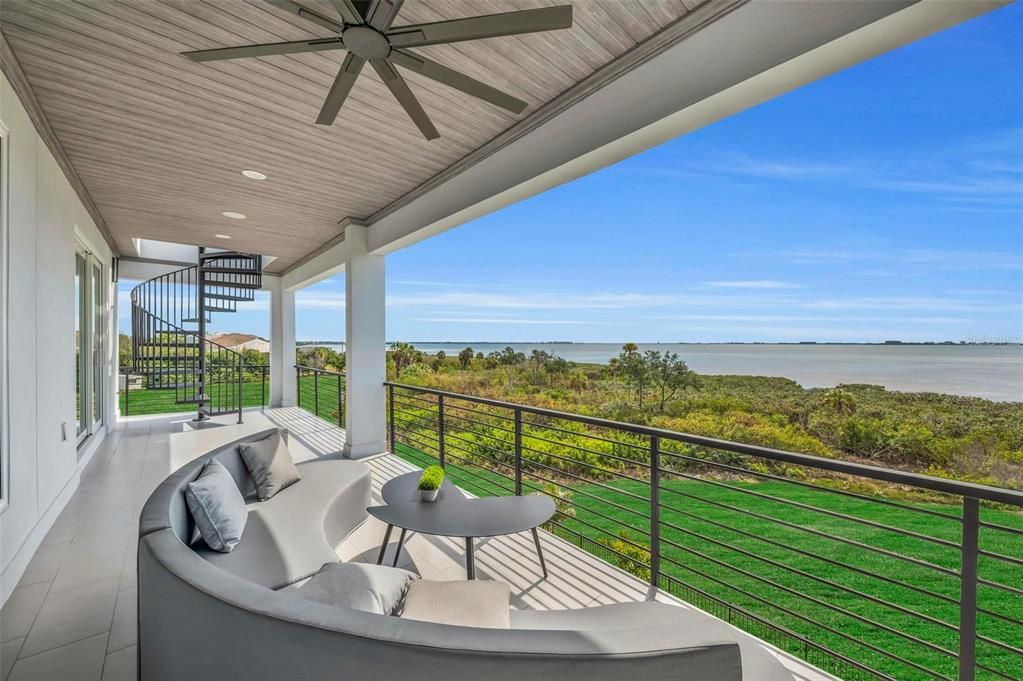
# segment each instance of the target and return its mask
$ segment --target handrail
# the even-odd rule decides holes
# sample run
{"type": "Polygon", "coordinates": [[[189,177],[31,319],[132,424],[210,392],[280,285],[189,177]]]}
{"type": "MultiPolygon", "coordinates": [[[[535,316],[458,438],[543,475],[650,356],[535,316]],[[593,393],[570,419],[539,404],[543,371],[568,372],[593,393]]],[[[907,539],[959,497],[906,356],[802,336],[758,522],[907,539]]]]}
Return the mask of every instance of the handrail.
{"type": "Polygon", "coordinates": [[[313,371],[323,374],[338,376],[345,378],[346,374],[343,372],[336,372],[324,369],[303,365],[296,364],[293,368],[297,369],[313,371]]]}
{"type": "Polygon", "coordinates": [[[384,386],[418,391],[440,396],[550,417],[575,421],[595,426],[677,441],[781,462],[811,466],[825,470],[894,483],[915,486],[934,491],[1023,507],[1023,492],[962,481],[950,480],[927,475],[769,448],[646,426],[480,397],[387,381],[384,386]]]}
{"type": "Polygon", "coordinates": [[[651,588],[666,590],[728,618],[739,617],[801,649],[803,658],[841,663],[879,679],[895,679],[883,670],[899,668],[937,679],[951,679],[951,665],[958,667],[958,681],[973,681],[980,671],[1010,679],[978,657],[978,643],[987,651],[1023,655],[1002,632],[978,631],[979,617],[1023,628],[1015,606],[978,599],[978,586],[1023,598],[1011,575],[990,572],[993,562],[1020,567],[1023,557],[982,545],[979,529],[1023,535],[1023,529],[980,519],[981,500],[1023,509],[1023,492],[729,441],[386,380],[389,450],[418,465],[447,462],[453,480],[480,495],[544,493],[554,497],[558,511],[547,528],[648,581],[651,588]],[[947,513],[795,477],[790,480],[758,465],[746,469],[729,458],[716,460],[710,449],[956,496],[962,513],[947,513]],[[791,496],[773,488],[757,490],[737,482],[729,473],[826,493],[953,523],[929,531],[898,516],[862,515],[868,508],[832,506],[823,498],[791,496]],[[819,617],[816,607],[867,628],[851,633],[819,617]],[[806,624],[845,643],[810,640],[790,628],[804,629],[806,624]],[[958,607],[958,620],[929,610],[931,600],[958,607]],[[877,584],[913,593],[912,599],[893,598],[877,584]],[[687,469],[690,465],[726,472],[723,477],[687,469]],[[665,446],[672,442],[700,447],[704,452],[665,446]],[[907,545],[889,543],[896,536],[916,543],[907,545]],[[907,643],[935,658],[908,652],[907,643]],[[896,566],[886,574],[877,559],[896,566]],[[857,661],[856,647],[871,653],[857,661]],[[738,514],[731,523],[716,515],[738,514]],[[888,647],[893,636],[903,647],[888,647]],[[570,430],[569,423],[593,427],[570,430]]]}

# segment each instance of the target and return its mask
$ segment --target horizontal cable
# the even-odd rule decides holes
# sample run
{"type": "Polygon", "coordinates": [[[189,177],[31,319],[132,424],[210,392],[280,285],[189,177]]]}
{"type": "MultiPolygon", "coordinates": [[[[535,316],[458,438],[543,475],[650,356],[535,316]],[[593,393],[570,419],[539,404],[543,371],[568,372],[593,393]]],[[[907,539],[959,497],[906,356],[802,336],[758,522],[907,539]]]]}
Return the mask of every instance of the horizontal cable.
{"type": "MultiPolygon", "coordinates": [[[[713,539],[705,535],[662,521],[662,525],[667,525],[675,530],[728,550],[760,561],[809,580],[866,600],[876,603],[929,623],[943,627],[952,631],[958,632],[959,627],[901,606],[895,605],[884,600],[802,570],[718,540],[713,539]]],[[[836,606],[826,605],[853,617],[860,617],[836,606]]],[[[662,541],[666,541],[673,546],[678,546],[675,542],[662,537],[662,541]]],[[[879,623],[873,623],[877,626],[883,628],[887,626],[879,623]]],[[[824,600],[819,604],[826,604],[824,600]]]]}
{"type": "MultiPolygon", "coordinates": [[[[445,450],[452,449],[462,452],[467,455],[481,458],[494,464],[512,470],[514,473],[515,468],[513,464],[506,463],[478,453],[470,451],[464,448],[446,441],[445,450]]],[[[487,470],[499,475],[513,479],[513,477],[508,476],[498,471],[493,471],[485,466],[481,465],[477,461],[468,460],[471,465],[487,470]]]]}
{"type": "Polygon", "coordinates": [[[978,584],[1001,590],[1019,596],[1023,596],[1023,589],[1021,589],[985,579],[977,579],[978,584]]]}
{"type": "MultiPolygon", "coordinates": [[[[883,681],[897,681],[895,678],[874,669],[843,654],[815,642],[805,636],[755,613],[745,608],[726,601],[715,595],[691,584],[683,582],[669,575],[661,575],[668,582],[678,584],[679,588],[690,590],[741,616],[752,620],[772,630],[790,638],[819,653],[829,656],[858,670],[870,674],[873,679],[879,679],[883,681]]],[[[693,570],[697,574],[702,574],[698,571],[693,570]]],[[[741,590],[736,589],[741,593],[746,593],[741,590]]],[[[731,615],[727,621],[731,622],[731,615]]]]}
{"type": "MultiPolygon", "coordinates": [[[[646,462],[596,451],[568,443],[555,440],[551,440],[527,433],[524,429],[522,436],[524,438],[528,438],[551,444],[557,446],[567,447],[581,452],[608,459],[621,462],[632,467],[640,467],[646,469],[650,469],[649,456],[646,462]]],[[[643,450],[649,455],[649,447],[643,450]]]]}
{"type": "MultiPolygon", "coordinates": [[[[666,505],[662,505],[662,509],[669,510],[679,514],[768,544],[837,567],[869,577],[925,595],[936,598],[944,602],[958,606],[959,600],[905,583],[890,577],[829,558],[765,537],[759,534],[741,529],[666,505]]],[[[958,631],[958,627],[936,619],[933,623],[958,631]]],[[[911,614],[929,620],[933,618],[908,609],[904,609],[907,614],[911,614]]],[[[896,609],[903,609],[902,606],[897,606],[884,601],[883,604],[896,609]]],[[[672,523],[662,520],[662,524],[675,527],[672,523]]],[[[869,600],[875,597],[865,595],[869,600]]]]}
{"type": "Polygon", "coordinates": [[[514,422],[515,421],[514,416],[507,416],[493,412],[483,411],[452,402],[449,400],[445,400],[445,408],[451,407],[450,408],[481,415],[486,417],[498,419],[498,420],[514,422]]]}
{"type": "Polygon", "coordinates": [[[556,431],[571,435],[602,441],[614,445],[619,445],[633,448],[648,452],[649,450],[649,443],[632,443],[625,441],[604,437],[587,433],[583,433],[561,428],[547,424],[541,424],[523,419],[523,424],[539,429],[556,431]]]}
{"type": "MultiPolygon", "coordinates": [[[[488,429],[514,435],[514,430],[488,424],[470,419],[464,416],[453,414],[447,409],[447,405],[445,405],[445,422],[452,421],[469,424],[473,426],[482,426],[488,429]]],[[[477,432],[470,428],[466,428],[472,432],[477,432]]],[[[484,433],[477,433],[481,435],[487,435],[484,433]]]]}
{"type": "Polygon", "coordinates": [[[987,672],[1007,681],[1019,681],[1019,677],[1014,677],[977,662],[975,662],[975,667],[980,670],[987,672]]]}
{"type": "Polygon", "coordinates": [[[662,456],[680,459],[761,478],[783,482],[803,487],[827,492],[911,511],[957,522],[961,522],[961,517],[957,515],[916,507],[885,499],[815,484],[749,469],[682,454],[675,453],[661,448],[662,456]]]}
{"type": "Polygon", "coordinates": [[[889,550],[876,547],[854,540],[824,532],[745,509],[733,506],[671,488],[662,486],[661,491],[681,496],[722,508],[754,517],[820,537],[883,555],[942,573],[959,579],[958,571],[940,566],[912,557],[902,555],[889,550]]]}
{"type": "Polygon", "coordinates": [[[817,513],[882,530],[891,532],[912,538],[959,550],[961,546],[956,543],[907,530],[892,527],[876,522],[798,502],[733,486],[721,482],[684,473],[662,469],[662,473],[679,476],[736,492],[817,513]]]}
{"type": "Polygon", "coordinates": [[[692,572],[710,581],[742,594],[747,597],[830,633],[883,656],[914,668],[932,677],[946,681],[953,681],[952,679],[872,644],[856,638],[839,630],[817,621],[808,616],[781,606],[775,602],[735,586],[719,578],[692,567],[662,556],[662,560],[678,567],[692,572]]]}
{"type": "Polygon", "coordinates": [[[1014,653],[1018,656],[1023,657],[1023,649],[1018,648],[1007,643],[978,634],[977,639],[985,643],[1002,649],[1008,652],[1014,653]]]}
{"type": "MultiPolygon", "coordinates": [[[[594,539],[575,531],[568,527],[563,525],[557,520],[549,520],[550,525],[561,528],[566,531],[598,546],[603,550],[607,550],[643,568],[650,570],[650,563],[642,561],[594,539]]],[[[634,543],[611,534],[594,526],[591,526],[584,521],[577,518],[573,518],[576,522],[608,535],[611,538],[626,544],[630,544],[644,551],[649,550],[645,547],[634,543]]]]}
{"type": "Polygon", "coordinates": [[[638,566],[649,569],[650,565],[615,549],[589,537],[560,523],[552,519],[549,523],[563,530],[588,541],[593,544],[600,547],[601,550],[605,550],[638,566]]]}
{"type": "MultiPolygon", "coordinates": [[[[540,451],[522,444],[521,449],[544,457],[552,457],[561,461],[566,461],[576,465],[583,466],[595,471],[614,476],[621,479],[627,480],[649,486],[649,481],[619,472],[615,470],[603,468],[597,465],[563,456],[549,452],[540,451]]],[[[535,462],[535,459],[529,457],[528,462],[535,462]]]]}
{"type": "MultiPolygon", "coordinates": [[[[514,496],[514,489],[505,486],[478,473],[476,473],[464,467],[457,467],[450,474],[454,477],[460,474],[469,475],[493,485],[494,486],[509,492],[514,496]]],[[[449,455],[453,460],[469,463],[468,461],[456,455],[449,455]]],[[[447,454],[445,458],[449,458],[447,454]]]]}
{"type": "Polygon", "coordinates": [[[979,523],[980,527],[988,528],[993,530],[1005,532],[1023,536],[1023,529],[999,524],[986,521],[980,521],[979,523]]]}
{"type": "MultiPolygon", "coordinates": [[[[398,436],[412,442],[416,445],[422,447],[434,447],[437,445],[426,443],[399,430],[395,429],[396,436],[398,436]]],[[[434,455],[435,459],[437,457],[434,455]]]]}
{"type": "MultiPolygon", "coordinates": [[[[468,445],[480,448],[498,455],[508,455],[505,451],[487,443],[468,440],[460,436],[445,432],[445,444],[452,440],[462,442],[468,445]]],[[[501,462],[505,466],[514,468],[513,464],[501,462]]],[[[463,449],[467,453],[472,454],[473,452],[463,449]]]]}
{"type": "Polygon", "coordinates": [[[979,550],[979,555],[993,559],[1017,565],[1023,566],[1023,559],[998,553],[985,550],[979,550]]]}
{"type": "MultiPolygon", "coordinates": [[[[697,556],[703,559],[784,592],[812,603],[827,610],[837,613],[878,629],[925,647],[935,652],[953,658],[958,658],[957,653],[917,637],[848,610],[784,585],[772,580],[708,555],[702,552],[662,537],[661,541],[680,550],[697,556]]],[[[720,544],[699,533],[690,533],[695,536],[714,544],[720,544]]],[[[754,554],[749,554],[755,558],[754,554]]]]}
{"type": "Polygon", "coordinates": [[[592,486],[598,487],[648,503],[649,503],[649,498],[619,489],[600,482],[592,481],[570,473],[545,465],[534,460],[523,460],[523,472],[526,473],[525,464],[542,468],[550,471],[557,475],[562,475],[572,479],[580,481],[592,486]]]}

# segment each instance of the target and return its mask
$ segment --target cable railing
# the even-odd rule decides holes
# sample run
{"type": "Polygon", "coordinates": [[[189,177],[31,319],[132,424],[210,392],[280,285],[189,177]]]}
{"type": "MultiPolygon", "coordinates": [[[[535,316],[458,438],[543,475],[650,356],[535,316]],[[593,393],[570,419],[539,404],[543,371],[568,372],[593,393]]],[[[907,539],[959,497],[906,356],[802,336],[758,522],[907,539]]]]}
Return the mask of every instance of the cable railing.
{"type": "Polygon", "coordinates": [[[325,420],[332,422],[343,428],[345,420],[345,377],[343,373],[302,365],[296,365],[297,397],[297,406],[304,409],[325,420]]]}
{"type": "Polygon", "coordinates": [[[546,529],[576,545],[818,667],[846,679],[1023,679],[1023,493],[834,459],[812,456],[408,385],[387,382],[390,451],[421,466],[440,462],[456,484],[477,495],[546,494],[553,497],[558,511],[546,529]]]}
{"type": "MultiPolygon", "coordinates": [[[[120,415],[149,415],[163,413],[177,413],[189,411],[189,406],[177,401],[175,387],[178,382],[189,381],[189,372],[181,371],[172,374],[173,367],[157,375],[140,373],[130,366],[120,368],[119,391],[120,415]]],[[[230,411],[238,401],[236,397],[240,392],[242,408],[265,407],[269,405],[269,365],[242,364],[241,369],[241,382],[238,381],[237,368],[232,367],[230,371],[223,371],[211,366],[208,371],[207,390],[212,408],[217,411],[230,411]]]]}

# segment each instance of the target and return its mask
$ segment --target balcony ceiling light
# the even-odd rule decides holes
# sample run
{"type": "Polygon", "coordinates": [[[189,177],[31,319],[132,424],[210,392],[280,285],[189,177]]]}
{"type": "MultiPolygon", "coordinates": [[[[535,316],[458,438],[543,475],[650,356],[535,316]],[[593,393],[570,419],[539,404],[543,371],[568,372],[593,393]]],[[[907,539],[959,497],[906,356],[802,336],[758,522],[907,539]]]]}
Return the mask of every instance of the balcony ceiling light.
{"type": "Polygon", "coordinates": [[[227,240],[232,238],[231,236],[227,234],[218,233],[213,235],[215,238],[227,240]]]}
{"type": "Polygon", "coordinates": [[[229,211],[226,211],[221,214],[228,218],[241,220],[246,218],[246,215],[241,213],[229,211]]]}
{"type": "Polygon", "coordinates": [[[243,170],[242,173],[246,178],[257,180],[264,180],[268,177],[264,173],[254,170],[243,170]]]}

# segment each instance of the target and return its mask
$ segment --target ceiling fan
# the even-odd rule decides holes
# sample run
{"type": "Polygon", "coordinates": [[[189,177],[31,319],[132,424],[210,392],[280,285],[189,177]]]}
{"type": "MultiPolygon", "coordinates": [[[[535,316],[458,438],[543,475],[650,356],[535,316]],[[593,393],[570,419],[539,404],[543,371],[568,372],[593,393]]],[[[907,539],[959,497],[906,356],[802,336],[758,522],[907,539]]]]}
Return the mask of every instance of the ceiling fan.
{"type": "Polygon", "coordinates": [[[428,23],[391,27],[405,0],[328,0],[340,17],[340,21],[307,8],[290,0],[264,0],[270,4],[295,14],[337,34],[333,37],[192,51],[181,54],[197,62],[344,49],[348,52],[333,84],[329,90],[316,122],[323,125],[332,125],[367,60],[427,140],[438,139],[439,134],[425,111],[395,66],[399,66],[515,113],[519,113],[527,106],[526,102],[414,52],[410,48],[568,28],[572,26],[572,6],[564,5],[428,23]]]}

